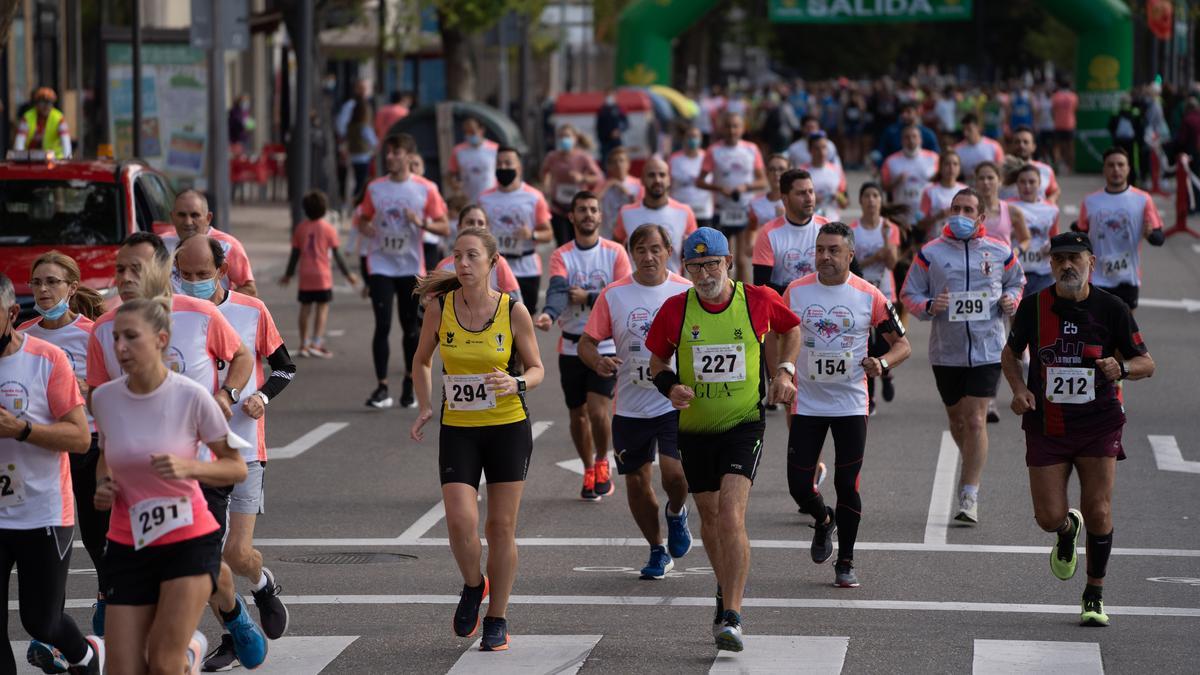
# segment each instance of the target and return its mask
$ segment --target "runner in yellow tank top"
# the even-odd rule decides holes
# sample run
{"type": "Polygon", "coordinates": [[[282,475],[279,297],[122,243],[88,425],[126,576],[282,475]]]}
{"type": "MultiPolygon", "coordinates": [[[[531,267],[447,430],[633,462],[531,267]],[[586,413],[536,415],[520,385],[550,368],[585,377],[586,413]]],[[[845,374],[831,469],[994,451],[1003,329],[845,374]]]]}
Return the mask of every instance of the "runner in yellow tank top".
{"type": "Polygon", "coordinates": [[[439,466],[451,549],[465,584],[453,620],[453,631],[462,638],[474,635],[479,628],[479,607],[490,591],[491,598],[483,626],[481,651],[507,650],[509,641],[505,613],[516,570],[515,526],[532,448],[532,434],[524,402],[524,392],[541,384],[544,374],[531,317],[525,306],[490,288],[489,275],[498,258],[497,242],[485,228],[465,228],[458,233],[453,250],[455,272],[435,272],[419,281],[415,293],[429,297],[414,365],[414,388],[420,410],[410,432],[416,442],[424,439],[423,427],[433,416],[431,396],[433,354],[437,348],[444,365],[441,427],[439,437],[439,466]],[[480,573],[481,545],[478,535],[477,496],[481,475],[487,476],[489,505],[485,529],[489,551],[486,576],[480,573]]]}

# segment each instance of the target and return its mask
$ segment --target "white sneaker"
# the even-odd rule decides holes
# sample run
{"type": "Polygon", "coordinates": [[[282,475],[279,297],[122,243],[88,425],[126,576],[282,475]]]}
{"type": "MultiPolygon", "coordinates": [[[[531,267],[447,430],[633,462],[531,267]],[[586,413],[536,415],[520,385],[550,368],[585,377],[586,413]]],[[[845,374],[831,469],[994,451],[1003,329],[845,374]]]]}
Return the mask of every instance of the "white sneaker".
{"type": "Polygon", "coordinates": [[[954,517],[955,520],[970,524],[976,524],[979,522],[978,515],[978,495],[962,491],[959,497],[959,508],[958,512],[954,517]]]}
{"type": "Polygon", "coordinates": [[[188,665],[188,675],[199,675],[201,668],[204,656],[208,648],[208,644],[206,636],[198,630],[195,630],[188,646],[186,654],[188,665]]]}

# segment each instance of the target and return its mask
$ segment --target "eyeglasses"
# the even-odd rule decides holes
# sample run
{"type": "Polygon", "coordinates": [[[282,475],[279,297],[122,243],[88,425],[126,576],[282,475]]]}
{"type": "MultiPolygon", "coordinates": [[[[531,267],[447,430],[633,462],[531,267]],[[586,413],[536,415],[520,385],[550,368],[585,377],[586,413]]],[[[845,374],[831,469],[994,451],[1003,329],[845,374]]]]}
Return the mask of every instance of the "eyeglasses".
{"type": "Polygon", "coordinates": [[[52,277],[45,278],[47,279],[33,278],[29,281],[30,288],[51,288],[68,283],[64,280],[52,277]]]}
{"type": "Polygon", "coordinates": [[[719,258],[701,263],[685,263],[686,270],[692,275],[697,275],[702,269],[709,274],[713,274],[717,273],[725,262],[724,258],[719,258]]]}

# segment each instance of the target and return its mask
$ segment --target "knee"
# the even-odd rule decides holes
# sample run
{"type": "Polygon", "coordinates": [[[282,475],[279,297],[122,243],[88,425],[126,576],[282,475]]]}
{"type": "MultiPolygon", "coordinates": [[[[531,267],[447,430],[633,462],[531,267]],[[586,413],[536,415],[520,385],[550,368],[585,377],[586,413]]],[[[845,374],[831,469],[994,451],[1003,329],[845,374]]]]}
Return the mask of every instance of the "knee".
{"type": "Polygon", "coordinates": [[[455,536],[476,535],[478,527],[478,518],[476,514],[464,513],[458,514],[447,514],[446,522],[448,530],[455,536]]]}
{"type": "Polygon", "coordinates": [[[681,472],[676,473],[664,473],[662,477],[662,483],[663,487],[668,493],[685,492],[688,487],[685,475],[681,472]]]}
{"type": "Polygon", "coordinates": [[[241,575],[246,576],[254,562],[256,551],[247,543],[232,547],[227,546],[222,556],[225,563],[230,567],[232,571],[241,575]]]}
{"type": "Polygon", "coordinates": [[[743,514],[734,509],[729,509],[717,514],[717,520],[722,531],[727,533],[734,534],[744,533],[744,521],[743,514]]]}
{"type": "Polygon", "coordinates": [[[503,516],[499,515],[493,516],[489,515],[485,525],[485,531],[490,547],[497,543],[504,543],[515,539],[516,518],[512,516],[503,516]]]}
{"type": "Polygon", "coordinates": [[[179,672],[185,664],[185,660],[178,650],[169,648],[169,646],[152,644],[147,647],[147,656],[148,674],[153,675],[174,675],[179,672]]]}
{"type": "Polygon", "coordinates": [[[1059,509],[1035,508],[1034,518],[1037,524],[1043,531],[1050,532],[1056,531],[1066,519],[1066,509],[1059,509]]]}
{"type": "Polygon", "coordinates": [[[1094,525],[1097,531],[1101,529],[1106,530],[1110,528],[1101,525],[1106,525],[1110,522],[1111,514],[1111,505],[1109,500],[1104,498],[1086,500],[1081,503],[1081,510],[1085,522],[1090,526],[1094,525]]]}
{"type": "Polygon", "coordinates": [[[52,635],[54,627],[52,619],[51,612],[39,610],[36,614],[29,612],[21,611],[21,623],[27,633],[34,639],[45,642],[53,642],[54,635],[52,635]]]}

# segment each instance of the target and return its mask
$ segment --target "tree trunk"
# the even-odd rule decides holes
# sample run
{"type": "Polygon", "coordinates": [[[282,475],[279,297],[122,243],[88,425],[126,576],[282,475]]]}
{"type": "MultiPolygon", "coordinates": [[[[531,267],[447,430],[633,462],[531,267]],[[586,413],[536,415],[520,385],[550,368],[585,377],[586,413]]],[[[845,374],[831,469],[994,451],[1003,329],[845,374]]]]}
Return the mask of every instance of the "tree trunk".
{"type": "Polygon", "coordinates": [[[8,44],[11,27],[22,0],[0,0],[0,46],[5,46],[8,44]]]}
{"type": "Polygon", "coordinates": [[[468,41],[468,35],[456,27],[449,26],[445,14],[439,11],[438,16],[441,33],[443,55],[446,66],[447,98],[451,100],[472,101],[476,100],[476,74],[468,41]]]}

